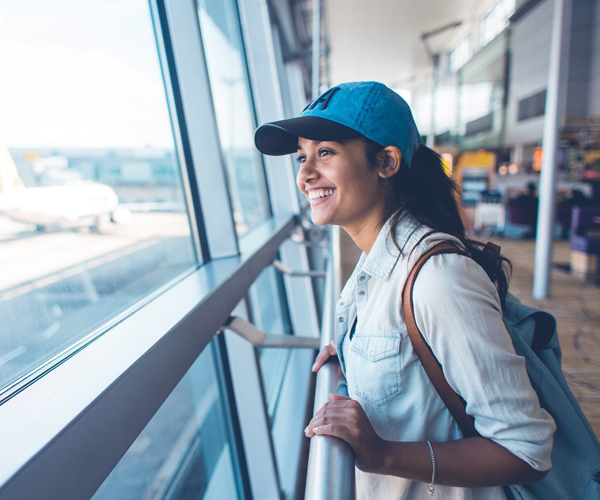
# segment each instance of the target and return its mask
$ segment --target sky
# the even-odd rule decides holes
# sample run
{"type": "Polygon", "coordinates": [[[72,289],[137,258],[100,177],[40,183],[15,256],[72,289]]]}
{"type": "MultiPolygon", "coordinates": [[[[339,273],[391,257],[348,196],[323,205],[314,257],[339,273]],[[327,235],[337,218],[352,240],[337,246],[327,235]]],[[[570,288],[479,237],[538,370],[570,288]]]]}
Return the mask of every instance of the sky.
{"type": "Polygon", "coordinates": [[[37,0],[3,0],[0,4],[0,146],[17,147],[97,147],[108,148],[173,147],[173,139],[148,2],[144,0],[56,0],[52,2],[37,0]]]}

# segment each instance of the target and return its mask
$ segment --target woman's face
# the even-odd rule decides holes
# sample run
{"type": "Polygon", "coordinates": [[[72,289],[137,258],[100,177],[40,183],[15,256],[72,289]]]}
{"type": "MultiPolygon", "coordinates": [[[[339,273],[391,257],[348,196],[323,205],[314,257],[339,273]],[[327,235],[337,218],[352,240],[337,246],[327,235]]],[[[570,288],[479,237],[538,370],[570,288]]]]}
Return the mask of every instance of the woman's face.
{"type": "Polygon", "coordinates": [[[298,158],[300,169],[297,178],[297,185],[310,202],[313,222],[318,225],[331,224],[353,229],[360,229],[361,225],[375,220],[377,225],[383,217],[385,206],[385,199],[382,180],[377,171],[369,166],[366,157],[366,143],[359,137],[342,142],[322,142],[299,138],[298,143],[298,158]]]}

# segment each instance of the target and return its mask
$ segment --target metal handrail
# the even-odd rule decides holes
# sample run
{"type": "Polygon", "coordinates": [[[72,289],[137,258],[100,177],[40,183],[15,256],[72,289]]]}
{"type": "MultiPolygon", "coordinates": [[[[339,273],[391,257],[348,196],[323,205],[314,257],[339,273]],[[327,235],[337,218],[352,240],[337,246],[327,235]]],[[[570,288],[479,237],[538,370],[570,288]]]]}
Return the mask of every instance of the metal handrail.
{"type": "Polygon", "coordinates": [[[235,316],[230,316],[226,323],[216,332],[219,333],[227,329],[232,331],[240,336],[255,346],[262,348],[282,348],[293,349],[298,348],[313,349],[318,349],[320,342],[318,338],[314,337],[298,336],[283,334],[271,334],[263,331],[250,322],[242,318],[235,316]]]}
{"type": "MultiPolygon", "coordinates": [[[[310,446],[305,496],[306,500],[350,500],[355,498],[355,461],[352,449],[343,441],[337,438],[326,436],[312,436],[310,446]]],[[[335,300],[339,294],[341,279],[340,263],[339,253],[335,253],[339,246],[339,232],[333,231],[332,254],[328,261],[325,288],[325,299],[321,335],[321,348],[330,343],[334,337],[335,313],[335,300]]],[[[337,359],[331,359],[319,369],[316,383],[314,413],[328,400],[331,392],[343,395],[348,395],[345,379],[337,359]]]]}

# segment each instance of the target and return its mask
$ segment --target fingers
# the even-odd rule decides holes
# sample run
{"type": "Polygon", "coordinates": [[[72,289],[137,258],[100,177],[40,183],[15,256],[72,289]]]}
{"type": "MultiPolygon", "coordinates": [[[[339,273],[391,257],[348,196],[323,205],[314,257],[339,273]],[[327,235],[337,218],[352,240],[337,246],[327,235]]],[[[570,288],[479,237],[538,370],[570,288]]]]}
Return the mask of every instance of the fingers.
{"type": "Polygon", "coordinates": [[[329,413],[314,418],[310,423],[305,430],[305,435],[310,438],[319,433],[316,430],[326,425],[334,425],[343,427],[347,429],[351,429],[356,428],[358,421],[350,415],[345,414],[339,410],[337,413],[327,412],[329,413]]]}
{"type": "Polygon", "coordinates": [[[331,393],[329,394],[331,401],[336,401],[351,400],[351,398],[333,393],[331,393]]]}
{"type": "Polygon", "coordinates": [[[344,441],[354,449],[355,442],[359,434],[355,428],[342,422],[336,422],[332,423],[323,423],[313,429],[311,433],[308,437],[312,437],[316,435],[323,436],[330,436],[338,438],[344,441]]]}
{"type": "Polygon", "coordinates": [[[358,403],[352,400],[345,400],[337,403],[328,403],[318,410],[305,430],[305,434],[309,437],[313,437],[315,428],[328,423],[336,423],[343,422],[347,427],[352,428],[359,426],[366,418],[362,409],[358,403]]]}
{"type": "Polygon", "coordinates": [[[345,427],[340,425],[332,424],[324,424],[315,428],[313,435],[327,435],[341,439],[348,442],[347,435],[347,431],[345,427]]]}
{"type": "Polygon", "coordinates": [[[327,345],[321,350],[316,359],[314,363],[312,368],[312,372],[317,372],[324,363],[326,362],[329,357],[337,355],[337,351],[335,346],[332,341],[332,343],[327,345]]]}
{"type": "Polygon", "coordinates": [[[356,411],[360,411],[363,409],[358,402],[354,400],[340,396],[340,398],[326,403],[315,413],[313,418],[327,410],[338,408],[345,408],[352,409],[356,411]]]}
{"type": "Polygon", "coordinates": [[[307,435],[309,438],[316,434],[317,435],[327,435],[335,437],[340,437],[339,426],[335,426],[332,424],[322,424],[314,429],[312,433],[307,435]]]}

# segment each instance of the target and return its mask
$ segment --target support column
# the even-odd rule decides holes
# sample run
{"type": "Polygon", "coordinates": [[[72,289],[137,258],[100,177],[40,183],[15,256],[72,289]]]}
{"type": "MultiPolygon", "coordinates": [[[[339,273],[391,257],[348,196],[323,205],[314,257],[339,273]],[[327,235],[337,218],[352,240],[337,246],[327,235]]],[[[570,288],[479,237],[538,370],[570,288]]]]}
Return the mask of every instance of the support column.
{"type": "Polygon", "coordinates": [[[542,299],[549,295],[554,223],[556,176],[556,158],[558,138],[560,86],[560,79],[562,63],[562,41],[564,18],[564,8],[565,0],[553,0],[555,1],[547,92],[543,139],[543,152],[542,167],[539,186],[539,201],[533,287],[533,298],[542,299]]]}
{"type": "Polygon", "coordinates": [[[430,130],[427,136],[426,142],[426,146],[431,149],[434,149],[435,141],[435,118],[436,98],[438,78],[439,56],[438,54],[433,54],[433,64],[434,62],[433,74],[431,106],[431,113],[430,130]]]}
{"type": "Polygon", "coordinates": [[[314,99],[320,95],[320,70],[321,36],[321,0],[313,0],[313,10],[312,39],[312,98],[314,99]]]}

